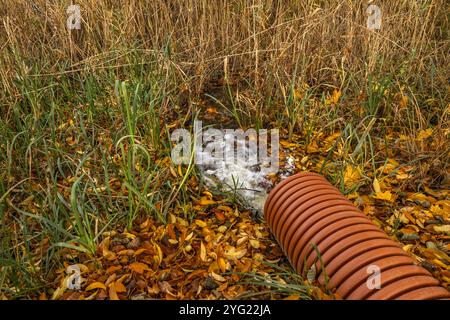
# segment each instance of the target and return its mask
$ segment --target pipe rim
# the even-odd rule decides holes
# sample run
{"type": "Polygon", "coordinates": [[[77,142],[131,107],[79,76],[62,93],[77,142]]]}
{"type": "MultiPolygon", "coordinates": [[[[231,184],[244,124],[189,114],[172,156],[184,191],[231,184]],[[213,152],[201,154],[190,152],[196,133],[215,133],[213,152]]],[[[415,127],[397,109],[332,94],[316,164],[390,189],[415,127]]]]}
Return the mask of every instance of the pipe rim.
{"type": "MultiPolygon", "coordinates": [[[[273,188],[269,194],[268,200],[272,199],[283,186],[288,183],[292,181],[306,177],[319,177],[326,181],[327,181],[324,177],[316,173],[310,172],[301,172],[287,178],[279,183],[273,188]]],[[[268,204],[269,206],[270,201],[266,201],[264,208],[264,212],[266,212],[267,208],[268,204]]]]}

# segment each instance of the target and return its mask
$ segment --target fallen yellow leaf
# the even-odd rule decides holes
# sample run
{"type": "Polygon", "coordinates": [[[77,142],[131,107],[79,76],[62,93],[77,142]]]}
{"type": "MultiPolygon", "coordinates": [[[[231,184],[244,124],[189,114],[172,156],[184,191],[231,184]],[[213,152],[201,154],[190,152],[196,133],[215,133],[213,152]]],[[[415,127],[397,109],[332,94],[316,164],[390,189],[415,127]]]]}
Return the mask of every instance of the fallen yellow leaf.
{"type": "Polygon", "coordinates": [[[201,242],[200,247],[200,259],[205,262],[206,262],[206,249],[203,243],[204,242],[201,242]]]}
{"type": "Polygon", "coordinates": [[[344,183],[347,185],[355,182],[359,180],[361,176],[359,171],[358,168],[356,168],[350,165],[347,165],[347,166],[344,173],[344,183]]]}
{"type": "Polygon", "coordinates": [[[377,178],[374,178],[373,185],[373,186],[375,193],[381,193],[381,190],[379,182],[377,178]]]}
{"type": "Polygon", "coordinates": [[[202,205],[203,206],[215,204],[217,203],[216,201],[208,199],[207,197],[203,197],[199,200],[198,204],[202,205]]]}
{"type": "Polygon", "coordinates": [[[218,265],[220,269],[222,272],[226,272],[227,268],[227,264],[225,260],[226,259],[220,258],[218,260],[218,265]]]}
{"type": "Polygon", "coordinates": [[[106,290],[106,286],[103,283],[99,282],[95,282],[91,284],[84,290],[86,291],[90,291],[96,289],[102,289],[106,290]]]}
{"type": "Polygon", "coordinates": [[[246,249],[238,250],[234,249],[236,248],[232,248],[224,253],[224,256],[228,259],[240,259],[246,254],[247,250],[246,249]]]}
{"type": "Polygon", "coordinates": [[[445,233],[450,233],[450,225],[443,225],[441,226],[435,226],[433,227],[436,232],[445,233]]]}
{"type": "Polygon", "coordinates": [[[207,225],[204,221],[200,220],[195,220],[195,224],[200,227],[203,228],[207,226],[207,225]]]}
{"type": "Polygon", "coordinates": [[[307,147],[306,153],[307,152],[309,154],[320,152],[319,146],[318,145],[316,141],[314,139],[307,147]]]}
{"type": "Polygon", "coordinates": [[[112,283],[109,286],[109,296],[111,300],[120,300],[116,292],[115,285],[116,284],[112,283]]]}
{"type": "Polygon", "coordinates": [[[297,144],[289,142],[289,141],[284,140],[280,140],[280,143],[283,147],[288,148],[293,148],[297,146],[297,144]]]}
{"type": "Polygon", "coordinates": [[[396,177],[398,180],[404,180],[409,178],[410,176],[409,174],[403,173],[401,174],[397,174],[396,177]]]}
{"type": "Polygon", "coordinates": [[[141,248],[139,249],[134,252],[134,256],[137,256],[145,252],[146,250],[145,248],[141,248]]]}
{"type": "Polygon", "coordinates": [[[390,191],[387,191],[383,192],[379,192],[374,195],[373,198],[381,200],[383,200],[391,202],[393,201],[393,197],[391,192],[390,191]]]}
{"type": "Polygon", "coordinates": [[[251,246],[256,249],[258,249],[260,246],[260,244],[258,240],[251,239],[250,242],[249,240],[251,246]]]}

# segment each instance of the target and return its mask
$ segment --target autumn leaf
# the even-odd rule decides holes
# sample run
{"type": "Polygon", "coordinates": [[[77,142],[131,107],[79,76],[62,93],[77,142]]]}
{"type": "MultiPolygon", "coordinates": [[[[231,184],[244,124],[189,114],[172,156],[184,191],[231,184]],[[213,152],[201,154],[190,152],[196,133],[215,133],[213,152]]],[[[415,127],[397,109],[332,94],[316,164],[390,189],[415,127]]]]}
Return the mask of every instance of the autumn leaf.
{"type": "Polygon", "coordinates": [[[71,146],[75,145],[77,142],[76,138],[72,136],[68,137],[67,136],[66,140],[65,140],[68,145],[71,146]]]}
{"type": "Polygon", "coordinates": [[[222,272],[226,272],[227,268],[228,270],[228,265],[225,259],[221,257],[221,258],[218,259],[218,265],[221,271],[222,272]]]}
{"type": "Polygon", "coordinates": [[[219,206],[215,209],[219,210],[224,211],[228,213],[232,213],[233,211],[233,209],[228,206],[222,205],[220,206],[219,206]]]}
{"type": "Polygon", "coordinates": [[[429,201],[430,203],[434,203],[435,201],[433,197],[430,197],[422,193],[415,193],[413,194],[408,196],[407,200],[414,201],[421,201],[419,202],[429,201]]]}
{"type": "Polygon", "coordinates": [[[346,185],[350,185],[354,183],[360,179],[361,177],[360,171],[356,168],[350,165],[347,165],[347,166],[344,173],[344,182],[346,185]]]}
{"type": "Polygon", "coordinates": [[[441,197],[441,193],[434,190],[425,186],[425,188],[424,188],[426,193],[436,198],[437,198],[441,197]]]}
{"type": "Polygon", "coordinates": [[[410,244],[403,246],[402,249],[407,252],[410,252],[411,250],[414,246],[413,244],[410,244]]]}
{"type": "Polygon", "coordinates": [[[202,241],[200,244],[200,257],[201,261],[206,262],[206,249],[202,241]]]}
{"type": "Polygon", "coordinates": [[[210,191],[206,190],[201,193],[209,199],[212,199],[213,197],[213,195],[210,191]]]}
{"type": "Polygon", "coordinates": [[[326,102],[324,102],[328,105],[336,105],[339,101],[341,97],[342,93],[340,90],[334,89],[332,94],[330,98],[326,99],[326,102]]]}
{"type": "Polygon", "coordinates": [[[404,173],[400,173],[396,175],[396,178],[399,180],[404,180],[409,178],[411,176],[408,174],[404,173]]]}
{"type": "Polygon", "coordinates": [[[446,210],[442,208],[438,205],[432,205],[429,210],[433,213],[439,215],[445,215],[446,210]]]}
{"type": "Polygon", "coordinates": [[[117,281],[114,282],[115,290],[118,293],[122,293],[127,292],[127,291],[126,287],[121,283],[123,282],[117,281]]]}
{"type": "Polygon", "coordinates": [[[260,242],[258,240],[252,239],[249,241],[251,246],[256,249],[258,249],[260,246],[260,242]]]}
{"type": "Polygon", "coordinates": [[[111,274],[122,269],[122,266],[111,266],[107,268],[106,272],[107,274],[111,274]]]}
{"type": "Polygon", "coordinates": [[[297,144],[284,140],[280,140],[280,144],[284,147],[289,149],[294,148],[298,146],[297,144]]]}
{"type": "Polygon", "coordinates": [[[321,152],[320,151],[319,147],[316,141],[314,139],[307,147],[306,153],[310,154],[321,152]]]}
{"type": "Polygon", "coordinates": [[[425,130],[422,130],[418,133],[417,140],[422,141],[432,136],[433,132],[433,129],[431,128],[429,128],[425,130]]]}
{"type": "Polygon", "coordinates": [[[214,107],[210,107],[206,109],[206,112],[210,114],[218,114],[218,112],[216,108],[214,107]]]}
{"type": "Polygon", "coordinates": [[[147,251],[147,249],[143,248],[141,248],[139,249],[134,252],[134,256],[137,256],[142,254],[143,253],[147,251]]]}
{"type": "Polygon", "coordinates": [[[304,93],[297,89],[295,89],[293,95],[294,99],[300,100],[303,99],[304,95],[304,93]]]}
{"type": "Polygon", "coordinates": [[[157,253],[157,259],[158,263],[161,263],[163,259],[163,253],[161,247],[157,244],[155,242],[154,246],[156,247],[157,253]]]}
{"type": "Polygon", "coordinates": [[[177,178],[177,173],[173,167],[171,166],[169,166],[169,170],[171,174],[174,178],[177,178]]]}
{"type": "Polygon", "coordinates": [[[109,285],[109,298],[112,300],[120,300],[118,296],[115,288],[115,284],[113,283],[109,285]]]}
{"type": "Polygon", "coordinates": [[[200,220],[198,220],[198,219],[194,221],[196,225],[202,228],[206,227],[207,225],[204,221],[200,220]]]}
{"type": "Polygon", "coordinates": [[[450,225],[443,225],[441,226],[434,226],[433,228],[436,232],[443,233],[450,233],[450,225]]]}
{"type": "Polygon", "coordinates": [[[226,220],[226,218],[223,212],[215,212],[215,215],[218,220],[222,222],[226,220]]]}
{"type": "Polygon", "coordinates": [[[152,270],[145,264],[140,262],[133,262],[127,267],[131,270],[139,274],[143,274],[144,271],[152,270]]]}
{"type": "Polygon", "coordinates": [[[373,197],[375,199],[384,200],[390,202],[394,201],[393,200],[393,196],[391,192],[390,191],[386,191],[384,192],[380,192],[376,193],[373,197]]]}
{"type": "Polygon", "coordinates": [[[173,289],[169,282],[165,281],[161,281],[163,282],[158,282],[159,287],[161,290],[163,292],[173,296],[177,296],[173,293],[173,289]]]}
{"type": "Polygon", "coordinates": [[[224,255],[227,259],[239,259],[243,257],[246,253],[247,251],[246,249],[238,250],[234,249],[236,248],[231,248],[231,249],[225,252],[224,255]]]}
{"type": "Polygon", "coordinates": [[[379,182],[377,178],[374,178],[373,185],[373,186],[375,193],[381,193],[381,190],[379,182]]]}
{"type": "Polygon", "coordinates": [[[204,206],[216,204],[217,202],[213,200],[209,199],[206,197],[201,197],[201,198],[198,202],[199,205],[204,206]]]}
{"type": "Polygon", "coordinates": [[[101,250],[103,257],[110,261],[115,260],[116,258],[116,254],[113,252],[109,250],[110,242],[110,237],[106,237],[106,238],[102,240],[102,241],[99,245],[99,249],[101,250]]]}
{"type": "Polygon", "coordinates": [[[127,236],[125,237],[131,239],[135,239],[136,237],[137,236],[133,234],[128,232],[124,232],[123,235],[127,236]]]}
{"type": "Polygon", "coordinates": [[[94,290],[97,289],[101,289],[105,290],[107,289],[105,285],[103,283],[99,282],[95,282],[93,283],[88,286],[87,286],[85,290],[88,291],[94,290]]]}
{"type": "Polygon", "coordinates": [[[211,277],[213,278],[217,281],[221,282],[225,282],[227,280],[222,276],[213,272],[211,272],[211,277]]]}
{"type": "Polygon", "coordinates": [[[66,286],[61,286],[57,288],[54,292],[52,296],[51,300],[56,300],[58,299],[63,295],[67,288],[66,286]]]}

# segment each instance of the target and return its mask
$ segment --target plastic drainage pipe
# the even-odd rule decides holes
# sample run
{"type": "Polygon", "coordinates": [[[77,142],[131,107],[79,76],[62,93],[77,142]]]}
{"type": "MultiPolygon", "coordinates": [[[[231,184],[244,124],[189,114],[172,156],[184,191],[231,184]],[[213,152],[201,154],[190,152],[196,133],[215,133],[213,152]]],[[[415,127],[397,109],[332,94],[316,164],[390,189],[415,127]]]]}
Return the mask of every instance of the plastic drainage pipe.
{"type": "Polygon", "coordinates": [[[352,299],[356,300],[371,299],[383,300],[392,299],[417,300],[436,299],[450,299],[450,294],[448,290],[440,286],[438,281],[403,250],[399,243],[391,239],[323,177],[314,173],[301,173],[290,177],[277,185],[270,193],[264,208],[265,219],[275,237],[297,272],[304,275],[313,267],[316,271],[316,275],[320,284],[328,289],[334,289],[338,295],[345,299],[352,299]]]}

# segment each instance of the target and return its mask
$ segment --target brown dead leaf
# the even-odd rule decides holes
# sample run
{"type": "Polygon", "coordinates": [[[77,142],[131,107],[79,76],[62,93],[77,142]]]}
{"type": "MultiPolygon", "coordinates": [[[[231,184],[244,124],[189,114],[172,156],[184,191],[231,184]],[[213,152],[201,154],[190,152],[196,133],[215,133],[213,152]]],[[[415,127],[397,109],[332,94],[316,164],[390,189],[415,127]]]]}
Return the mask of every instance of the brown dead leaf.
{"type": "Polygon", "coordinates": [[[143,274],[145,270],[146,271],[151,270],[146,264],[139,262],[133,262],[127,267],[131,270],[139,274],[143,274]]]}
{"type": "Polygon", "coordinates": [[[122,269],[122,266],[118,265],[113,265],[115,266],[111,266],[106,269],[106,273],[109,274],[115,273],[116,272],[122,269]]]}

